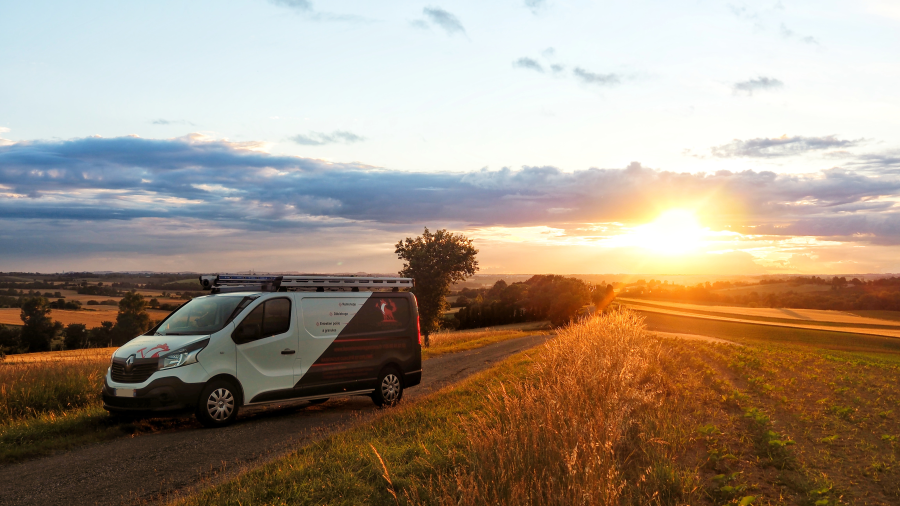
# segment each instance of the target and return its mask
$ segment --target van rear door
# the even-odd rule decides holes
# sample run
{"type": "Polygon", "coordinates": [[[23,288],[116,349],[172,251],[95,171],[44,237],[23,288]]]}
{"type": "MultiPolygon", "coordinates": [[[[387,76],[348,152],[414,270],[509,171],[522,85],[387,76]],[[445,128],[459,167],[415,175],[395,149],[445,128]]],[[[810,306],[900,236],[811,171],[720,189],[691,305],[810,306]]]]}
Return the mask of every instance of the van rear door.
{"type": "Polygon", "coordinates": [[[313,359],[306,372],[298,381],[297,386],[303,389],[303,396],[322,395],[361,390],[372,388],[382,367],[389,363],[394,364],[404,373],[418,350],[415,321],[410,303],[411,295],[407,293],[376,292],[362,293],[352,297],[326,297],[311,295],[302,298],[302,321],[305,332],[301,331],[301,344],[305,355],[313,359]]]}

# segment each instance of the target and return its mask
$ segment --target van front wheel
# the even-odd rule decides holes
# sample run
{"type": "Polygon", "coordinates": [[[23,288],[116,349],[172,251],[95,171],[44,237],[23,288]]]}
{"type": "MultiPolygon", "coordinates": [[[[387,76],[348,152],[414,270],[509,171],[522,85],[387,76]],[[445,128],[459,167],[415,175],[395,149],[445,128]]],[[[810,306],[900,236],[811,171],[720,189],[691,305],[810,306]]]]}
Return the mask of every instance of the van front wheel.
{"type": "Polygon", "coordinates": [[[394,368],[387,368],[379,374],[377,386],[371,397],[377,406],[394,406],[401,400],[403,393],[403,383],[399,373],[394,368]]]}
{"type": "Polygon", "coordinates": [[[223,380],[216,380],[209,383],[204,389],[200,397],[195,415],[199,422],[207,427],[221,427],[232,423],[237,418],[239,405],[238,396],[234,387],[231,383],[223,380]]]}

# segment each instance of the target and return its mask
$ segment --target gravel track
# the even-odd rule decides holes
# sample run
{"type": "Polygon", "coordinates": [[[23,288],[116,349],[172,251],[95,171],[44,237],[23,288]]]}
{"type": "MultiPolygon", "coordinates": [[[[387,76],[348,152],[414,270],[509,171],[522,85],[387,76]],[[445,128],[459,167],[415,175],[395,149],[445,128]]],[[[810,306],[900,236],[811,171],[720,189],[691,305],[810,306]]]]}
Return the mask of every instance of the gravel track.
{"type": "MultiPolygon", "coordinates": [[[[220,429],[204,429],[195,423],[188,423],[186,427],[166,432],[104,442],[42,458],[0,467],[0,505],[31,505],[64,504],[68,506],[103,504],[135,504],[158,503],[223,480],[283,455],[297,448],[372,419],[379,411],[368,397],[334,399],[315,407],[305,402],[285,403],[244,410],[235,425],[220,429]]],[[[424,361],[422,383],[404,393],[404,403],[409,403],[488,368],[511,355],[542,343],[551,336],[541,335],[511,339],[468,351],[443,355],[424,361]]]]}

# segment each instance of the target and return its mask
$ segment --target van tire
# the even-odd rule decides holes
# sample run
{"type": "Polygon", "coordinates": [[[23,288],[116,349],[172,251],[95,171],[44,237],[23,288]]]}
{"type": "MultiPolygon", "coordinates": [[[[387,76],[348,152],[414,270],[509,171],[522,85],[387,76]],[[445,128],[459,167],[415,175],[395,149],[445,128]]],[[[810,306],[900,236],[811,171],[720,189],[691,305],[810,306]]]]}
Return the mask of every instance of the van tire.
{"type": "Polygon", "coordinates": [[[203,390],[199,399],[195,415],[199,422],[203,425],[210,428],[221,427],[231,424],[237,419],[240,403],[239,391],[232,382],[219,379],[209,382],[203,390]]]}
{"type": "Polygon", "coordinates": [[[398,404],[402,398],[404,388],[403,385],[402,375],[393,366],[385,369],[379,374],[376,388],[371,396],[375,404],[380,407],[389,407],[398,404]]]}

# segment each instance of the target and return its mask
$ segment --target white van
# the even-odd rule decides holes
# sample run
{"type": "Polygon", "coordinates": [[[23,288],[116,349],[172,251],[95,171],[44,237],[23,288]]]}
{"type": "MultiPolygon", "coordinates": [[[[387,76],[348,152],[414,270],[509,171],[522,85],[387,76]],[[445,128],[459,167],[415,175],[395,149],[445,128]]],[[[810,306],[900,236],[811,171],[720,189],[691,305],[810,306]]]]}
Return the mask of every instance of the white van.
{"type": "Polygon", "coordinates": [[[421,383],[421,344],[416,300],[412,293],[398,289],[413,287],[411,278],[279,276],[201,276],[201,281],[213,294],[188,301],[151,330],[127,343],[114,352],[102,392],[105,409],[111,412],[158,416],[193,411],[200,422],[211,427],[227,425],[236,419],[240,407],[289,400],[323,402],[333,396],[369,395],[378,406],[389,406],[401,401],[404,389],[421,383]]]}

